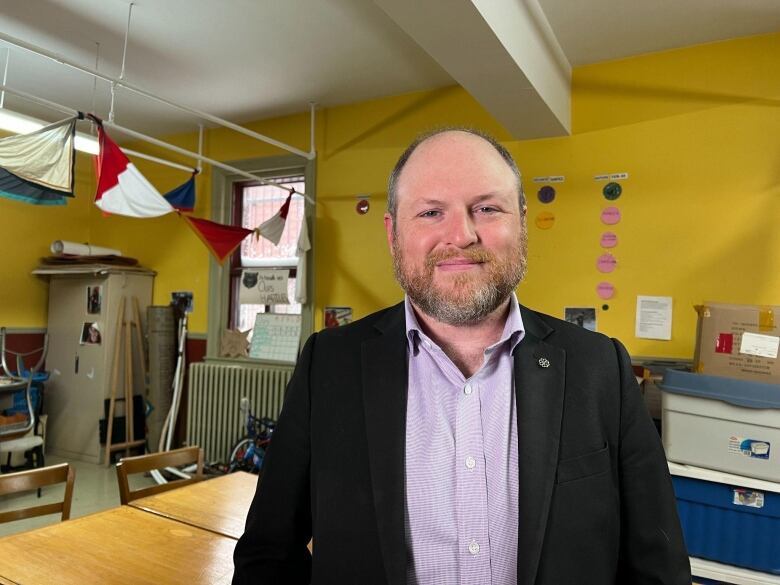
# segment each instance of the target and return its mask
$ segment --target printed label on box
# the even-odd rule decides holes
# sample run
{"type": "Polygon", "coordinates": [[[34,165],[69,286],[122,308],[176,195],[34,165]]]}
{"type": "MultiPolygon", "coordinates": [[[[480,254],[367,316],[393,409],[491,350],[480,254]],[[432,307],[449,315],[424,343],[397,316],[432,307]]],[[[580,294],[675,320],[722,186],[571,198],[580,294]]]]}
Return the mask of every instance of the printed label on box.
{"type": "Polygon", "coordinates": [[[742,488],[735,488],[733,491],[733,504],[741,506],[746,506],[756,508],[763,508],[764,504],[764,493],[742,488]]]}
{"type": "Polygon", "coordinates": [[[728,448],[729,452],[753,458],[767,460],[770,458],[770,451],[771,445],[768,441],[758,440],[733,436],[729,440],[729,444],[728,448]]]}
{"type": "Polygon", "coordinates": [[[740,347],[740,353],[770,358],[777,358],[780,345],[780,337],[769,335],[758,334],[745,331],[742,335],[740,347]]]}
{"type": "Polygon", "coordinates": [[[717,336],[715,347],[715,352],[718,353],[731,354],[733,349],[733,339],[734,335],[730,333],[722,333],[717,336]]]}

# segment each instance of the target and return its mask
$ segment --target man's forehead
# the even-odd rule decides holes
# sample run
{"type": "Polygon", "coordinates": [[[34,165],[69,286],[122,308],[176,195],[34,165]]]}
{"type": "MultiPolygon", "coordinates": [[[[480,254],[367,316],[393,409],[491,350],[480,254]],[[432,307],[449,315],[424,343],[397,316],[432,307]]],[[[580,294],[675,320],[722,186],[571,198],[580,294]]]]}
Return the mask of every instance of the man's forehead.
{"type": "Polygon", "coordinates": [[[421,180],[438,176],[445,178],[455,175],[465,175],[476,180],[483,177],[498,189],[504,184],[516,184],[516,177],[509,165],[492,144],[480,136],[465,131],[453,130],[434,135],[420,143],[411,155],[398,178],[399,191],[403,191],[410,181],[415,183],[421,180]]]}

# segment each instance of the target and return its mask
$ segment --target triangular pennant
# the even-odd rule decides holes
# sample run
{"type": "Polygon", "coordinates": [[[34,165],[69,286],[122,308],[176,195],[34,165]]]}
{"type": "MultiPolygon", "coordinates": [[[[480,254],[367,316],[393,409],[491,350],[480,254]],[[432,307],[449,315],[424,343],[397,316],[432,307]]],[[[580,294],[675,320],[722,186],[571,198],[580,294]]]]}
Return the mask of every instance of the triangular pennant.
{"type": "Polygon", "coordinates": [[[0,195],[36,204],[64,204],[63,196],[73,196],[74,175],[73,170],[75,159],[74,142],[76,117],[50,125],[29,134],[11,136],[0,140],[0,167],[4,171],[0,177],[0,195]]]}
{"type": "Polygon", "coordinates": [[[37,205],[66,205],[66,200],[63,192],[41,186],[32,182],[26,181],[0,167],[0,196],[15,200],[37,205]]]}
{"type": "Polygon", "coordinates": [[[105,212],[132,217],[143,218],[157,217],[173,211],[174,209],[137,169],[120,149],[108,136],[102,126],[98,124],[98,135],[101,153],[97,156],[97,186],[95,204],[105,212]]]}
{"type": "Polygon", "coordinates": [[[235,250],[247,236],[253,233],[253,230],[247,229],[242,227],[225,225],[208,220],[181,215],[185,219],[196,234],[203,242],[214,256],[221,262],[235,250]]]}
{"type": "Polygon", "coordinates": [[[260,235],[272,242],[274,245],[278,245],[282,235],[285,226],[293,191],[288,196],[278,212],[273,216],[261,224],[258,229],[260,235]]]}
{"type": "Polygon", "coordinates": [[[191,211],[194,209],[195,201],[195,179],[194,175],[187,182],[163,195],[164,198],[176,209],[180,211],[191,211]]]}

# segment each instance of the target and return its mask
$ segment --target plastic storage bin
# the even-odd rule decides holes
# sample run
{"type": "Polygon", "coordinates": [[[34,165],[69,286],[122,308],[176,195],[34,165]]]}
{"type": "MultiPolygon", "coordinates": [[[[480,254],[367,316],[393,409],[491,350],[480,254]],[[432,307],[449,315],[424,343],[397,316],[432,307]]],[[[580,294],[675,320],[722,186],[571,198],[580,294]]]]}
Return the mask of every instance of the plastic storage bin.
{"type": "Polygon", "coordinates": [[[768,482],[684,466],[670,465],[686,546],[690,555],[780,576],[780,492],[780,485],[768,482]]]}
{"type": "Polygon", "coordinates": [[[671,370],[667,370],[660,386],[662,393],[662,436],[667,458],[672,461],[780,483],[780,385],[768,384],[671,370]]]}

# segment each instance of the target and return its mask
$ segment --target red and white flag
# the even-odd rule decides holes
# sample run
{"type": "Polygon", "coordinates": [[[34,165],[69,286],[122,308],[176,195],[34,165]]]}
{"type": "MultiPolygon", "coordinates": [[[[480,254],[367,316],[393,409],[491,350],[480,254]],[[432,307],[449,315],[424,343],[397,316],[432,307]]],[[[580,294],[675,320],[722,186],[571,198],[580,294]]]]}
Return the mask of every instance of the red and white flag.
{"type": "Polygon", "coordinates": [[[98,126],[100,153],[96,158],[97,187],[95,199],[95,204],[105,212],[114,214],[140,218],[156,217],[175,211],[172,206],[138,170],[121,150],[108,136],[101,125],[98,126]]]}
{"type": "Polygon", "coordinates": [[[270,241],[275,245],[279,243],[285,226],[293,192],[291,192],[288,196],[278,212],[273,216],[261,224],[258,229],[260,235],[270,241]]]}

